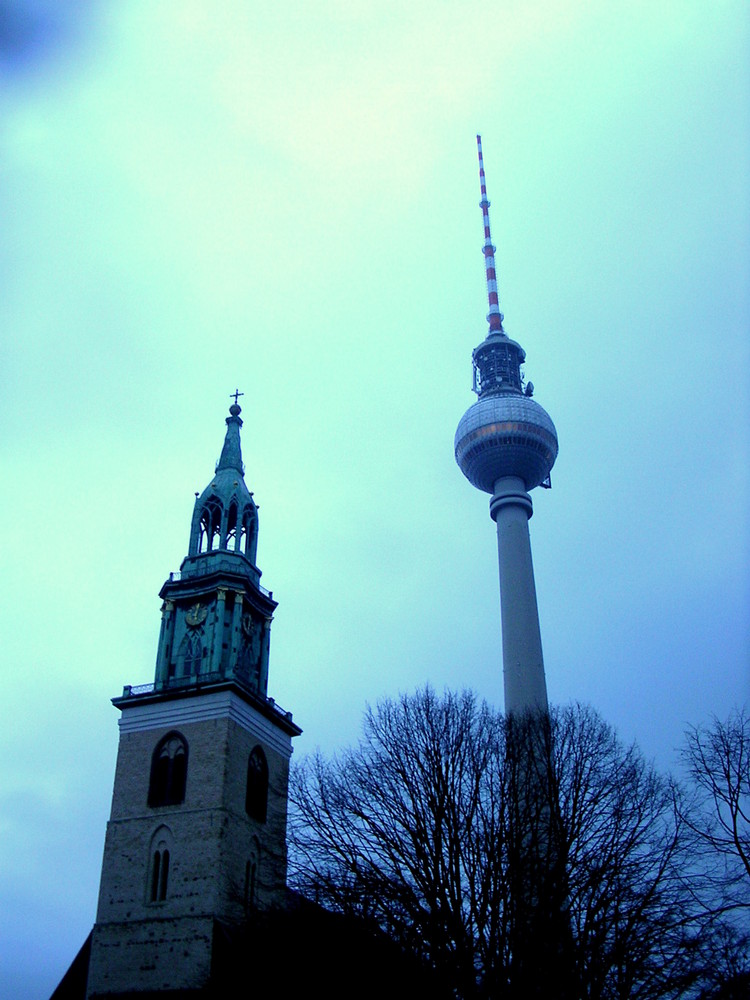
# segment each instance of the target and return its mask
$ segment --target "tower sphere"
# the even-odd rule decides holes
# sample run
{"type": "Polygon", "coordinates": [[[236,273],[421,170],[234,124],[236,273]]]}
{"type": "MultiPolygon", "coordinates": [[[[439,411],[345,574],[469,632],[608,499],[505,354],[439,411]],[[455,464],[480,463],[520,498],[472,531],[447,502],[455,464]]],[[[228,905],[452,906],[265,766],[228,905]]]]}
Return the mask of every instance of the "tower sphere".
{"type": "Polygon", "coordinates": [[[547,413],[540,405],[522,393],[509,392],[482,397],[468,409],[459,422],[454,441],[456,461],[467,479],[478,489],[493,495],[496,480],[506,477],[517,477],[523,480],[528,491],[546,481],[559,451],[555,426],[547,413]]]}

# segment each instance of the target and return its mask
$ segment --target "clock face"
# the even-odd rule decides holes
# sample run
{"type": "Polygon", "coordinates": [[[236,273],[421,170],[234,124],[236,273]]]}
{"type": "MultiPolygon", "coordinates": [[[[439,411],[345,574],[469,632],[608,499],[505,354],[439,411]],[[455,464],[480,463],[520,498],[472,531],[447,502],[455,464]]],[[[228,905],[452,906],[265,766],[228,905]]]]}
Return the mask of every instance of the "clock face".
{"type": "Polygon", "coordinates": [[[186,622],[191,628],[195,628],[203,624],[207,617],[208,612],[206,608],[201,606],[200,603],[195,603],[189,610],[186,616],[186,622]]]}

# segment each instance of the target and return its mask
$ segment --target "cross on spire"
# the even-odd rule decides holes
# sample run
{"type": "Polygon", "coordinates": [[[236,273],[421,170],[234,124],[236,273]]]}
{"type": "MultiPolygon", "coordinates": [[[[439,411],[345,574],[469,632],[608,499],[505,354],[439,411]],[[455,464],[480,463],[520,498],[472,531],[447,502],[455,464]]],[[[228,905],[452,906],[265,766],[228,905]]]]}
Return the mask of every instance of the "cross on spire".
{"type": "Polygon", "coordinates": [[[238,397],[244,395],[244,393],[239,391],[240,390],[236,389],[235,392],[230,394],[230,398],[234,398],[235,405],[239,404],[238,403],[238,397]]]}

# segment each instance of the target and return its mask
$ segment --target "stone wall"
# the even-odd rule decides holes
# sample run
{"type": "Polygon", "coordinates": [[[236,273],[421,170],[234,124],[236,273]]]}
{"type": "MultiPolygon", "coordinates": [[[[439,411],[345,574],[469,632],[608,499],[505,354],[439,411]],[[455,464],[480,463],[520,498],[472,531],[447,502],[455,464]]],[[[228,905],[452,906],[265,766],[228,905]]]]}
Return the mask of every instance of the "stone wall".
{"type": "Polygon", "coordinates": [[[173,989],[202,985],[210,971],[211,939],[214,917],[230,924],[240,923],[251,908],[266,909],[283,900],[286,874],[286,832],[289,738],[277,732],[270,734],[268,719],[246,704],[238,710],[207,712],[197,721],[184,700],[173,703],[174,711],[160,711],[157,726],[123,724],[117,762],[111,816],[107,829],[96,927],[93,936],[88,995],[130,989],[173,989]],[[147,804],[152,757],[159,740],[173,730],[187,741],[188,756],[185,798],[181,804],[152,807],[147,804]],[[248,760],[253,748],[260,745],[268,762],[269,790],[266,823],[249,818],[245,808],[248,760]],[[168,849],[170,857],[166,896],[162,901],[151,901],[154,851],[168,849]]]}

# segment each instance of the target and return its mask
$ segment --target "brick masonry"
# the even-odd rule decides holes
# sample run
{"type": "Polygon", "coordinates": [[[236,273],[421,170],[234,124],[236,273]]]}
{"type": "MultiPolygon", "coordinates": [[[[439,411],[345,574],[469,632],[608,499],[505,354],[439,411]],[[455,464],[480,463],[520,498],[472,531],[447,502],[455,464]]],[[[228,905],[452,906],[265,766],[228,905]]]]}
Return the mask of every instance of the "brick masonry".
{"type": "Polygon", "coordinates": [[[240,713],[230,699],[218,705],[200,721],[189,721],[195,714],[184,700],[160,705],[157,725],[150,729],[148,718],[129,730],[125,708],[117,761],[111,815],[107,828],[97,918],[92,945],[88,997],[119,991],[197,987],[204,983],[210,970],[213,918],[232,924],[241,922],[250,906],[265,908],[282,903],[286,874],[286,820],[290,738],[278,728],[270,732],[268,719],[245,703],[240,713]],[[163,736],[175,729],[189,745],[185,800],[179,805],[148,807],[148,791],[153,751],[163,736]],[[251,819],[245,811],[248,759],[255,746],[261,746],[268,762],[269,784],[267,820],[264,824],[251,819]],[[160,844],[171,852],[166,899],[151,903],[152,855],[160,844]]]}

